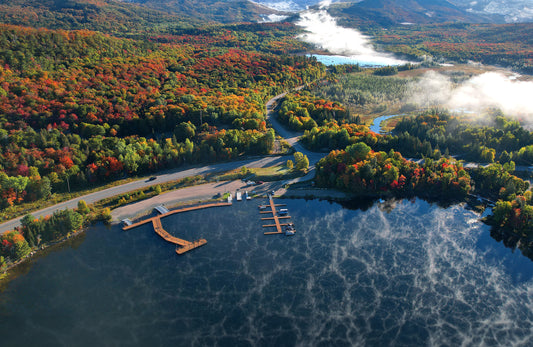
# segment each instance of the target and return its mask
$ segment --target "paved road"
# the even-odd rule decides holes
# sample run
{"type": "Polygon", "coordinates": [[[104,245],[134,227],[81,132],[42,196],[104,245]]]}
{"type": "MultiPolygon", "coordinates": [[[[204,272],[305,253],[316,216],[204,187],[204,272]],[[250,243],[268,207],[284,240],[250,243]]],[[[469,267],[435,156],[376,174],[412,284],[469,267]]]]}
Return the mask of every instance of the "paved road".
{"type": "MultiPolygon", "coordinates": [[[[82,196],[33,212],[32,215],[38,217],[50,215],[59,210],[70,209],[76,208],[79,201],[83,200],[90,204],[100,200],[150,186],[159,183],[163,183],[191,176],[231,170],[244,166],[251,167],[267,167],[277,165],[286,162],[287,157],[279,156],[266,156],[231,162],[214,164],[205,166],[193,167],[186,169],[183,168],[172,170],[158,174],[157,179],[152,181],[144,179],[128,183],[82,196]]],[[[274,129],[299,151],[308,156],[310,162],[311,172],[303,178],[299,178],[281,182],[283,184],[297,182],[303,179],[311,179],[314,175],[314,164],[325,154],[320,154],[307,151],[298,141],[298,134],[287,131],[273,118],[273,105],[287,93],[283,93],[273,98],[267,102],[267,116],[270,120],[274,129]]],[[[0,233],[11,230],[20,225],[20,220],[22,216],[4,223],[0,225],[0,233]]]]}
{"type": "MultiPolygon", "coordinates": [[[[300,142],[300,137],[303,133],[289,131],[281,125],[275,117],[274,109],[277,102],[288,93],[283,93],[271,99],[266,103],[267,115],[267,119],[278,134],[282,137],[297,151],[302,153],[308,157],[310,166],[310,172],[305,176],[290,181],[295,182],[303,180],[307,180],[314,177],[314,169],[317,162],[327,154],[325,153],[313,152],[306,149],[300,142]]],[[[302,88],[304,86],[296,88],[297,90],[302,88]]]]}

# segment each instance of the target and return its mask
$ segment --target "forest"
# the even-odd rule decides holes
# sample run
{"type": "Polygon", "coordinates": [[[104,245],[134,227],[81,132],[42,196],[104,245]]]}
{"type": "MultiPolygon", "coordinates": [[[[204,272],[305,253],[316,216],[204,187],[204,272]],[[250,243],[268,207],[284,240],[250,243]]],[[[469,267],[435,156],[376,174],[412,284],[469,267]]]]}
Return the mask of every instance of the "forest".
{"type": "Polygon", "coordinates": [[[398,120],[390,134],[383,135],[372,132],[359,115],[351,114],[349,110],[362,110],[361,105],[367,103],[370,110],[382,103],[402,109],[415,107],[404,104],[408,80],[396,77],[383,77],[359,72],[332,76],[301,91],[288,94],[278,108],[278,119],[294,130],[304,131],[300,141],[312,151],[331,152],[317,164],[315,182],[318,187],[335,188],[361,196],[378,197],[407,197],[416,196],[439,201],[467,201],[474,206],[479,203],[478,198],[494,202],[493,213],[484,220],[493,227],[491,233],[495,239],[512,248],[520,248],[523,254],[533,259],[533,203],[528,181],[516,176],[515,171],[517,165],[533,165],[533,133],[525,129],[520,122],[496,109],[488,109],[481,118],[452,113],[444,109],[432,108],[412,111],[398,120]],[[464,168],[462,161],[485,164],[464,168]],[[316,108],[317,104],[331,106],[325,109],[316,108]],[[366,97],[358,99],[352,97],[365,93],[366,97]],[[404,158],[419,158],[419,163],[404,158]]]}
{"type": "Polygon", "coordinates": [[[460,63],[467,63],[471,61],[508,67],[519,72],[533,74],[533,27],[533,23],[509,24],[478,24],[456,23],[446,23],[442,24],[406,25],[393,27],[383,30],[371,28],[366,33],[373,36],[377,45],[390,52],[397,53],[413,59],[426,59],[431,58],[437,61],[452,61],[460,63]]]}
{"type": "Polygon", "coordinates": [[[304,56],[267,53],[249,48],[260,37],[264,46],[277,46],[280,52],[297,51],[302,45],[291,46],[286,25],[254,25],[249,34],[245,26],[218,27],[210,42],[205,34],[199,33],[198,41],[190,38],[196,33],[156,36],[149,40],[121,39],[95,32],[34,29],[5,25],[0,25],[0,206],[4,209],[12,205],[45,197],[51,193],[104,182],[128,175],[138,175],[188,163],[207,162],[231,159],[244,154],[266,154],[272,149],[274,138],[273,130],[267,130],[264,115],[264,104],[268,97],[287,89],[322,77],[325,71],[323,66],[304,56]]]}
{"type": "Polygon", "coordinates": [[[461,165],[446,158],[442,158],[438,161],[426,160],[423,165],[407,160],[398,152],[392,150],[388,152],[374,152],[371,147],[359,141],[343,150],[335,150],[317,164],[317,172],[315,180],[320,187],[334,187],[364,196],[385,196],[390,195],[404,197],[414,196],[427,197],[439,196],[439,199],[448,199],[459,200],[464,199],[471,189],[471,178],[461,165]]]}
{"type": "MultiPolygon", "coordinates": [[[[275,134],[265,120],[265,103],[271,96],[304,84],[308,87],[287,94],[277,108],[277,118],[291,130],[303,132],[301,141],[308,149],[331,153],[318,163],[315,184],[369,196],[421,196],[464,201],[473,192],[497,201],[489,222],[502,230],[510,230],[524,246],[533,229],[533,204],[527,182],[513,175],[515,165],[533,165],[533,134],[497,110],[490,111],[487,124],[472,123],[441,109],[417,110],[417,106],[405,102],[410,80],[397,76],[398,72],[417,68],[413,65],[366,70],[353,66],[326,67],[304,54],[312,48],[296,38],[299,28],[289,23],[208,24],[167,13],[114,2],[45,1],[24,11],[26,0],[12,2],[0,1],[0,23],[0,38],[0,218],[4,219],[21,204],[49,199],[51,195],[87,187],[98,187],[121,178],[132,177],[182,165],[230,160],[245,155],[269,154],[274,147],[275,134]],[[389,112],[410,112],[414,116],[401,118],[389,135],[375,134],[365,124],[371,116],[389,112]],[[468,171],[456,159],[492,164],[468,171]],[[421,165],[405,158],[423,158],[421,165]]],[[[532,73],[531,25],[439,24],[391,28],[386,31],[368,28],[380,47],[411,58],[431,57],[424,63],[431,66],[431,58],[464,62],[471,60],[502,65],[532,73]]],[[[0,260],[21,258],[38,245],[66,236],[90,221],[109,217],[81,206],[75,211],[62,212],[44,219],[25,218],[20,229],[1,236],[0,260]]]]}

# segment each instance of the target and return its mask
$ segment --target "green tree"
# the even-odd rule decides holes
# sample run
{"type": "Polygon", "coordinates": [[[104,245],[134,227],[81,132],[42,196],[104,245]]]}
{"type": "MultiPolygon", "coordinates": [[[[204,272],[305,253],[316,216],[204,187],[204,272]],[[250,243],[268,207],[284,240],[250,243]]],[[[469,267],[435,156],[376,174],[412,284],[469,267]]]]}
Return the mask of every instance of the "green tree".
{"type": "Polygon", "coordinates": [[[22,259],[28,255],[31,251],[31,249],[28,243],[25,239],[21,239],[23,240],[18,240],[14,242],[14,255],[16,259],[22,259]]]}
{"type": "Polygon", "coordinates": [[[77,212],[83,215],[89,213],[90,211],[89,207],[88,207],[86,202],[84,200],[80,200],[77,205],[77,212]]]}
{"type": "Polygon", "coordinates": [[[358,143],[351,145],[346,148],[346,152],[350,155],[350,157],[357,161],[360,161],[366,158],[368,154],[371,150],[371,147],[370,147],[363,142],[358,142],[358,143]]]}
{"type": "Polygon", "coordinates": [[[295,152],[294,154],[295,164],[295,168],[298,170],[303,171],[308,169],[309,165],[309,161],[308,157],[300,152],[295,152]]]}
{"type": "Polygon", "coordinates": [[[288,159],[290,160],[287,160],[286,165],[286,167],[290,170],[292,170],[294,168],[294,164],[292,160],[288,159]]]}

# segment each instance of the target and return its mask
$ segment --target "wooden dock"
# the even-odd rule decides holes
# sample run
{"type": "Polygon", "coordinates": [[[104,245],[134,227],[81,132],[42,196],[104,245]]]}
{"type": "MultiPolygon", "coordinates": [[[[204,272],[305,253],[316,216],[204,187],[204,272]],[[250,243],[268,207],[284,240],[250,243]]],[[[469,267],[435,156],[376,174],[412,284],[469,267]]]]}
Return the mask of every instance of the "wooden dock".
{"type": "Polygon", "coordinates": [[[213,203],[209,204],[187,207],[170,211],[166,213],[137,222],[123,227],[123,230],[128,230],[147,223],[152,223],[155,232],[166,241],[182,247],[176,249],[176,254],[181,254],[206,244],[208,242],[204,239],[201,239],[193,241],[189,241],[178,238],[171,235],[162,227],[161,218],[168,216],[173,214],[214,207],[231,206],[231,203],[213,203]]]}
{"type": "Polygon", "coordinates": [[[269,227],[275,227],[277,231],[273,232],[265,232],[264,235],[283,234],[282,226],[286,226],[291,223],[280,223],[279,219],[287,219],[292,218],[288,215],[284,216],[278,216],[276,208],[278,206],[285,206],[285,204],[276,204],[274,203],[272,195],[269,195],[269,206],[272,209],[268,211],[260,211],[261,214],[271,213],[272,217],[261,218],[261,220],[273,220],[275,224],[269,224],[263,225],[264,228],[269,227]]]}

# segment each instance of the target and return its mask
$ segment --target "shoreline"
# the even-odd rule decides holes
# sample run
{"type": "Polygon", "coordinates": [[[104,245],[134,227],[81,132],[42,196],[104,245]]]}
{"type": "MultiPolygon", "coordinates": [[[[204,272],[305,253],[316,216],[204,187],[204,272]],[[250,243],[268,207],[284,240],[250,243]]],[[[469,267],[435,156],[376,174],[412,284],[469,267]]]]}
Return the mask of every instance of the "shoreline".
{"type": "MultiPolygon", "coordinates": [[[[118,225],[122,219],[128,218],[133,220],[145,217],[151,213],[154,207],[164,205],[170,209],[181,206],[205,203],[211,201],[220,201],[223,194],[227,192],[234,193],[238,191],[255,191],[255,195],[264,198],[269,192],[274,191],[276,197],[291,199],[315,199],[333,201],[341,203],[352,201],[357,198],[368,199],[392,198],[395,196],[377,195],[358,195],[330,188],[304,187],[291,188],[287,189],[285,181],[266,182],[258,186],[249,186],[240,180],[214,182],[191,186],[165,192],[147,199],[131,203],[112,210],[112,220],[109,224],[113,226],[118,225]],[[214,196],[220,194],[219,198],[214,196]]],[[[85,226],[79,230],[59,240],[43,245],[32,251],[29,255],[15,263],[9,264],[5,270],[0,274],[0,291],[3,284],[9,282],[14,270],[27,263],[37,256],[41,256],[48,250],[54,246],[61,245],[84,234],[90,226],[85,226]]]]}
{"type": "MultiPolygon", "coordinates": [[[[219,193],[222,195],[226,192],[236,193],[234,191],[256,191],[256,195],[263,197],[270,191],[275,191],[277,196],[281,198],[289,198],[322,199],[336,201],[349,200],[354,197],[349,194],[332,189],[326,188],[299,188],[287,190],[283,181],[266,182],[259,186],[248,186],[240,180],[224,181],[213,183],[208,183],[172,190],[150,198],[119,207],[113,210],[111,214],[113,218],[110,224],[115,225],[119,224],[121,220],[127,218],[134,219],[138,219],[148,215],[152,212],[153,208],[162,204],[170,208],[181,206],[220,200],[221,199],[213,196],[219,193]]],[[[40,246],[30,252],[28,256],[13,263],[8,264],[0,275],[0,282],[9,281],[14,270],[29,262],[37,256],[41,255],[52,247],[63,244],[85,233],[90,226],[84,226],[83,228],[61,239],[40,246]]]]}

